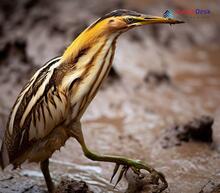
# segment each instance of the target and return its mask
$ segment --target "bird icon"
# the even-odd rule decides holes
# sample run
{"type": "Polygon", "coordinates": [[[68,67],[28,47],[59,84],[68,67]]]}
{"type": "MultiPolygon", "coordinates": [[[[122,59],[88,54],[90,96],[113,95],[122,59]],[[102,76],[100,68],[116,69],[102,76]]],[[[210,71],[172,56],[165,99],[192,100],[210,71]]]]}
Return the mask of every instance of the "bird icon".
{"type": "Polygon", "coordinates": [[[174,18],[174,16],[173,11],[169,10],[167,10],[163,13],[163,17],[166,18],[174,18]]]}

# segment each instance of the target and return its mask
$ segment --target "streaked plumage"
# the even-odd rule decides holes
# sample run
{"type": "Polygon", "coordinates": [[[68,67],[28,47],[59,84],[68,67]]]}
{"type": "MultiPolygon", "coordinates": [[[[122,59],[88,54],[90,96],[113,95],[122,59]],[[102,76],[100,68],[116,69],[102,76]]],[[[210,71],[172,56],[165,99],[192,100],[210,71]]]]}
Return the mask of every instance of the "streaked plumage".
{"type": "Polygon", "coordinates": [[[15,104],[10,116],[7,129],[4,140],[8,141],[8,144],[13,145],[8,147],[9,157],[9,163],[3,161],[4,165],[12,163],[16,166],[21,164],[20,161],[13,163],[21,155],[39,139],[41,139],[48,135],[53,129],[62,123],[68,125],[72,119],[79,119],[90,102],[95,95],[102,81],[107,74],[111,66],[111,61],[113,57],[115,46],[114,47],[116,35],[111,38],[101,40],[100,43],[92,47],[79,51],[78,55],[75,59],[74,63],[74,67],[71,71],[67,68],[69,64],[62,62],[61,57],[54,58],[45,64],[42,68],[37,71],[21,92],[15,104]],[[63,71],[68,70],[68,73],[63,71]],[[59,73],[61,70],[63,73],[59,73]]]}
{"type": "MultiPolygon", "coordinates": [[[[124,158],[108,157],[91,154],[85,145],[81,131],[80,120],[85,110],[96,94],[101,84],[110,70],[115,51],[116,41],[119,35],[123,32],[135,26],[146,24],[149,18],[138,13],[125,10],[119,10],[106,15],[94,23],[79,35],[67,49],[61,57],[56,57],[48,62],[36,72],[20,93],[12,109],[8,122],[3,141],[1,153],[1,164],[4,169],[8,164],[13,164],[15,168],[20,165],[26,160],[37,162],[41,162],[41,168],[45,176],[49,192],[53,192],[52,182],[48,173],[48,160],[55,150],[60,149],[69,137],[75,137],[82,146],[85,155],[91,159],[95,160],[116,162],[118,164],[129,165],[124,158]]],[[[169,23],[178,22],[174,20],[167,21],[169,23]]],[[[160,20],[164,22],[165,18],[160,20]]]]}

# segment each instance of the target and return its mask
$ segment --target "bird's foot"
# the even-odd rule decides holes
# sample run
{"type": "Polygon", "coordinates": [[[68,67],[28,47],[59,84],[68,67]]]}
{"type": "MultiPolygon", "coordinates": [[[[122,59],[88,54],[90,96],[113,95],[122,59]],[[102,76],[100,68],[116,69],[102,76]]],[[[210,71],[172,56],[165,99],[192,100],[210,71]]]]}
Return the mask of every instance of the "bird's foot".
{"type": "Polygon", "coordinates": [[[160,188],[158,189],[157,193],[160,193],[168,187],[168,184],[163,173],[156,171],[155,169],[139,160],[127,160],[127,164],[120,164],[116,163],[116,165],[114,169],[113,174],[110,181],[111,183],[114,178],[121,165],[121,170],[115,185],[115,188],[118,183],[119,183],[122,178],[127,172],[129,168],[136,174],[141,178],[145,177],[144,176],[143,172],[142,174],[141,171],[142,169],[147,171],[150,173],[154,183],[159,185],[160,183],[160,188]],[[161,185],[160,182],[160,180],[161,181],[161,185]]]}

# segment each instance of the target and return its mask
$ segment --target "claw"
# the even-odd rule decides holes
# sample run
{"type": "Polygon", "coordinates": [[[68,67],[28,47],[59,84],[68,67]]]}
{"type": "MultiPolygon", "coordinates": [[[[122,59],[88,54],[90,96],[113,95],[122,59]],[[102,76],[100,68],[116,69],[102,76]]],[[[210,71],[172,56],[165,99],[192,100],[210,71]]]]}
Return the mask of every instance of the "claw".
{"type": "Polygon", "coordinates": [[[139,179],[141,179],[145,177],[145,174],[144,174],[139,171],[141,170],[134,167],[131,167],[132,171],[137,175],[138,175],[139,179]]]}
{"type": "Polygon", "coordinates": [[[159,184],[160,176],[158,172],[152,172],[151,175],[152,179],[155,184],[159,184]]]}
{"type": "Polygon", "coordinates": [[[120,165],[116,163],[113,173],[112,177],[111,178],[110,183],[112,183],[112,181],[116,174],[118,170],[120,165]]]}
{"type": "Polygon", "coordinates": [[[155,181],[155,183],[159,184],[159,179],[162,183],[160,189],[159,188],[158,193],[160,193],[165,190],[168,186],[168,184],[163,173],[159,172],[155,170],[155,171],[152,172],[152,175],[155,181]]]}
{"type": "Polygon", "coordinates": [[[131,168],[133,172],[139,176],[141,174],[139,169],[136,168],[132,166],[131,168]]]}
{"type": "MultiPolygon", "coordinates": [[[[116,183],[114,187],[114,189],[121,180],[124,174],[125,176],[129,168],[131,168],[133,172],[139,176],[139,178],[141,178],[145,177],[145,174],[141,173],[141,171],[139,170],[143,169],[147,171],[151,174],[153,184],[157,184],[161,186],[160,187],[158,193],[160,193],[168,187],[168,184],[163,173],[156,171],[155,169],[148,165],[138,160],[130,160],[130,163],[129,161],[127,165],[126,162],[124,166],[124,163],[122,164],[123,166],[121,170],[116,183]],[[163,183],[161,184],[160,184],[160,180],[163,183]]],[[[116,163],[113,173],[113,174],[111,178],[110,183],[112,182],[119,169],[120,166],[121,165],[116,163]]]]}
{"type": "Polygon", "coordinates": [[[165,189],[168,187],[168,184],[163,173],[159,172],[158,173],[159,178],[164,185],[165,189]]]}
{"type": "Polygon", "coordinates": [[[125,171],[124,174],[126,177],[127,173],[127,172],[129,168],[129,166],[127,166],[125,171]]]}
{"type": "Polygon", "coordinates": [[[127,166],[123,166],[123,168],[122,168],[117,181],[114,187],[115,188],[122,178],[124,173],[128,170],[128,167],[127,166]]]}

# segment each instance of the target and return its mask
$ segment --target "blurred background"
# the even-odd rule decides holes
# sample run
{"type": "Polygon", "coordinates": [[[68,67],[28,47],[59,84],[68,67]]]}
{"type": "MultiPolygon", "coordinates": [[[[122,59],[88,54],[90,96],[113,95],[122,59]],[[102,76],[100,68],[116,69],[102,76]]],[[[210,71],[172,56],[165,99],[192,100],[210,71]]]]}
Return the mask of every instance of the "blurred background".
{"type": "MultiPolygon", "coordinates": [[[[84,115],[83,120],[83,127],[85,138],[89,147],[97,152],[111,154],[116,154],[144,160],[166,175],[169,185],[167,192],[174,193],[206,193],[206,187],[213,187],[220,184],[220,45],[220,8],[218,0],[194,0],[190,1],[170,0],[157,1],[149,0],[92,0],[62,0],[17,0],[11,1],[1,0],[0,5],[0,133],[1,137],[6,126],[8,115],[22,87],[35,71],[51,58],[61,55],[65,49],[81,31],[99,17],[115,9],[124,8],[134,10],[148,14],[160,16],[167,10],[171,10],[175,17],[187,22],[181,25],[152,25],[132,30],[120,37],[118,43],[111,73],[84,115]],[[198,125],[205,122],[205,130],[210,130],[202,136],[209,139],[203,140],[191,137],[186,125],[193,123],[198,125]],[[196,9],[206,10],[206,14],[186,14],[186,10],[194,10],[196,9]],[[180,10],[183,14],[175,14],[180,10]]],[[[108,182],[113,170],[113,164],[92,162],[85,158],[78,143],[71,138],[62,149],[54,154],[51,161],[51,170],[54,177],[58,182],[62,176],[68,176],[74,179],[86,181],[92,191],[97,192],[128,192],[126,179],[115,188],[108,182]]],[[[33,164],[23,165],[23,170],[0,172],[0,192],[25,192],[41,192],[45,190],[44,181],[37,165],[33,164]]],[[[148,192],[143,188],[142,192],[148,192]]]]}

